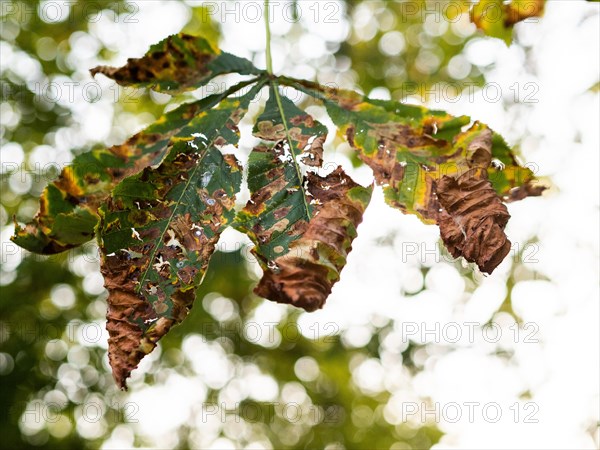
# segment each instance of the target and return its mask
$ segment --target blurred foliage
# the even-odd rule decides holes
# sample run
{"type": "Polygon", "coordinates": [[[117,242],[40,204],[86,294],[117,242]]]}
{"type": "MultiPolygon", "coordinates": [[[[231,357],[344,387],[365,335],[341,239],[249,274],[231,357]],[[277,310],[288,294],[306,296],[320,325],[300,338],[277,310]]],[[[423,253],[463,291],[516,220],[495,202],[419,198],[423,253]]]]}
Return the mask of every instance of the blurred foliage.
{"type": "MultiPolygon", "coordinates": [[[[126,407],[127,395],[116,389],[107,362],[105,337],[97,334],[103,326],[107,299],[99,278],[97,248],[92,244],[55,257],[36,257],[3,244],[0,277],[0,448],[96,448],[131,419],[126,407]],[[84,410],[87,405],[98,405],[102,416],[97,421],[81,420],[96,413],[84,410]]],[[[442,435],[434,424],[415,427],[408,423],[392,424],[384,416],[384,407],[390,395],[387,391],[373,392],[358,385],[354,377],[357,366],[366,361],[380,361],[385,337],[394,332],[390,322],[374,324],[370,342],[359,349],[347,344],[340,335],[311,339],[288,331],[297,327],[298,312],[289,308],[277,327],[281,341],[267,345],[255,342],[244,333],[244,324],[251,322],[262,301],[250,293],[257,278],[242,251],[215,254],[198,294],[199,299],[188,318],[163,340],[149,369],[137,371],[130,386],[133,393],[146,384],[163,384],[173,372],[189,375],[195,370],[180,348],[194,335],[206,345],[217,345],[240,374],[243,367],[253,367],[278,382],[277,402],[286,402],[283,393],[293,392],[315,416],[292,422],[269,402],[257,402],[265,413],[260,420],[242,416],[251,429],[249,437],[267,439],[273,448],[430,448],[442,435]],[[298,360],[318,363],[317,372],[299,379],[298,360]]],[[[0,80],[2,92],[0,139],[3,153],[12,148],[11,155],[23,156],[23,171],[3,171],[0,177],[1,200],[0,217],[3,234],[10,234],[13,214],[21,221],[30,218],[37,206],[36,199],[55,169],[39,170],[34,163],[52,148],[74,125],[78,112],[70,106],[39,96],[39,86],[54,80],[83,80],[88,68],[78,67],[71,55],[74,47],[84,45],[96,54],[89,57],[109,60],[117,50],[95,36],[86,0],[75,1],[68,20],[48,23],[39,17],[39,0],[12,2],[2,2],[1,47],[3,57],[11,53],[11,62],[3,67],[0,80]],[[7,4],[17,7],[16,12],[5,8],[7,4]]],[[[386,88],[394,99],[423,93],[437,82],[483,82],[481,71],[467,61],[461,51],[476,35],[474,26],[466,21],[422,21],[420,12],[406,15],[401,2],[348,1],[350,36],[335,55],[338,70],[354,72],[356,84],[367,93],[376,88],[386,88]]],[[[126,115],[144,115],[146,123],[159,115],[165,107],[161,97],[137,90],[135,103],[123,99],[114,105],[115,124],[126,115]]],[[[421,346],[412,344],[392,353],[408,376],[422,370],[421,346]]],[[[218,26],[204,23],[205,10],[184,4],[190,10],[190,20],[183,31],[202,34],[214,41],[218,40],[218,26]]],[[[103,15],[122,22],[129,12],[126,1],[102,2],[103,15]]],[[[180,428],[177,448],[194,447],[189,421],[180,428]]],[[[225,386],[210,388],[206,400],[218,402],[225,386]]],[[[74,148],[74,154],[103,144],[91,139],[74,148]]],[[[218,433],[235,440],[235,430],[226,423],[218,433]]],[[[154,445],[137,435],[135,446],[154,445]]]]}
{"type": "Polygon", "coordinates": [[[452,0],[408,2],[364,1],[353,0],[348,2],[352,28],[351,36],[340,48],[339,57],[345,56],[352,62],[351,66],[358,76],[358,83],[366,93],[378,87],[387,87],[393,100],[401,100],[411,95],[427,98],[427,93],[437,83],[449,83],[478,86],[484,81],[481,71],[476,66],[472,66],[461,52],[470,40],[478,37],[475,25],[469,22],[469,14],[460,14],[459,3],[452,0]]]}

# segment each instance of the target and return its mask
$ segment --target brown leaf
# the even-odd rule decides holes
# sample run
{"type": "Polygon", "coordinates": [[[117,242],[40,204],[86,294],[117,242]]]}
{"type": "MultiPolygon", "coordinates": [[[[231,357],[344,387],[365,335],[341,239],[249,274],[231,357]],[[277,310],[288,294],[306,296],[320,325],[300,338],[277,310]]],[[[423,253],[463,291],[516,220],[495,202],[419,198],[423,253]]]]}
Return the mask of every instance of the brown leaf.
{"type": "Polygon", "coordinates": [[[327,136],[323,135],[315,138],[310,145],[309,149],[305,152],[305,156],[302,157],[301,162],[307,166],[316,167],[321,167],[323,162],[323,151],[324,153],[323,145],[325,141],[327,136]]]}
{"type": "Polygon", "coordinates": [[[158,317],[152,305],[141,294],[135,294],[136,286],[132,279],[131,273],[140,270],[124,258],[105,258],[101,270],[105,278],[105,286],[110,294],[107,315],[107,330],[109,334],[108,344],[109,350],[108,355],[114,379],[121,389],[126,389],[126,380],[130,375],[131,371],[135,369],[142,358],[156,347],[156,342],[169,331],[171,327],[184,319],[192,305],[195,295],[193,290],[183,292],[179,291],[170,298],[173,304],[172,312],[173,318],[158,317]],[[149,328],[142,332],[150,324],[149,328]]]}
{"type": "Polygon", "coordinates": [[[510,216],[505,206],[497,195],[487,177],[487,171],[483,168],[472,168],[457,178],[444,176],[437,185],[437,193],[440,205],[444,208],[440,213],[438,221],[441,236],[447,248],[454,257],[462,256],[468,261],[476,263],[483,272],[491,273],[510,251],[511,244],[503,231],[510,216]]]}

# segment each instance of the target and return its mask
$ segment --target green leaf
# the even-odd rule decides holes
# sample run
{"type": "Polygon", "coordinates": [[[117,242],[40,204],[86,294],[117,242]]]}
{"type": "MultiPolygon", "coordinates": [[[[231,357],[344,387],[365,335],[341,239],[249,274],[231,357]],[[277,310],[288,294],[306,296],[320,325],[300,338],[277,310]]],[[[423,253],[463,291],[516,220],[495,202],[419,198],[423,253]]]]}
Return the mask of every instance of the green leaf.
{"type": "Polygon", "coordinates": [[[80,245],[92,239],[94,235],[94,228],[98,220],[97,209],[110,194],[111,190],[123,179],[161,161],[173,139],[191,140],[193,133],[197,132],[203,114],[231,94],[254,82],[249,81],[241,83],[222,93],[213,95],[197,101],[184,104],[162,116],[155,122],[123,144],[82,154],[76,157],[71,165],[63,169],[59,178],[48,186],[41,195],[39,211],[34,219],[23,228],[17,225],[13,241],[22,247],[35,253],[48,254],[58,253],[80,245]]]}
{"type": "MultiPolygon", "coordinates": [[[[457,180],[465,173],[476,167],[486,172],[477,176],[486,186],[485,194],[475,206],[484,210],[491,204],[487,184],[495,193],[502,208],[502,199],[518,200],[529,195],[540,195],[544,188],[532,185],[533,173],[527,168],[520,167],[510,149],[499,135],[495,134],[485,125],[475,122],[467,131],[462,129],[471,122],[467,116],[454,117],[444,112],[429,110],[422,107],[405,105],[391,101],[371,100],[351,91],[336,90],[309,83],[283,79],[287,83],[324,102],[331,118],[353,148],[358,152],[359,158],[372,168],[376,182],[383,186],[386,202],[406,213],[416,214],[424,223],[440,223],[441,218],[447,212],[438,200],[440,183],[446,176],[457,180]]],[[[490,272],[496,267],[488,261],[500,262],[503,258],[487,254],[491,251],[506,252],[506,236],[502,233],[506,223],[503,214],[491,214],[498,219],[498,227],[494,228],[499,234],[495,239],[503,242],[501,246],[491,244],[477,252],[470,252],[465,259],[477,263],[481,269],[490,272]]],[[[475,227],[476,233],[471,233],[473,242],[479,238],[484,229],[475,227]]],[[[478,191],[483,192],[483,185],[477,184],[478,191]]],[[[455,256],[463,254],[455,251],[455,256]]],[[[442,239],[447,240],[443,232],[442,239]]],[[[458,247],[466,248],[467,244],[458,247]]]]}
{"type": "Polygon", "coordinates": [[[264,71],[256,68],[251,62],[246,59],[224,52],[213,46],[204,38],[181,33],[169,37],[151,47],[142,58],[130,58],[125,66],[118,68],[103,66],[99,66],[91,70],[92,76],[101,73],[114,80],[119,84],[124,86],[145,87],[171,95],[203,86],[216,76],[233,73],[244,75],[264,75],[264,71]]]}
{"type": "Polygon", "coordinates": [[[285,97],[280,97],[276,87],[272,86],[270,96],[263,113],[257,120],[254,130],[256,136],[276,144],[261,144],[252,151],[248,165],[248,183],[252,196],[245,208],[238,214],[235,227],[249,236],[256,246],[253,250],[265,272],[255,292],[268,299],[301,307],[310,311],[322,307],[345,262],[363,213],[370,199],[371,190],[355,184],[340,168],[323,178],[313,173],[302,174],[301,163],[318,167],[322,161],[322,145],[326,136],[326,128],[285,97]]]}
{"type": "Polygon", "coordinates": [[[184,319],[194,300],[194,287],[200,283],[220,234],[234,218],[235,195],[239,191],[242,175],[240,166],[232,155],[222,156],[218,147],[230,144],[236,145],[239,138],[237,124],[247,110],[249,104],[261,87],[260,83],[244,96],[237,99],[224,100],[218,108],[206,111],[196,119],[196,135],[193,140],[172,140],[168,155],[157,168],[148,167],[140,173],[124,179],[115,189],[107,204],[100,209],[102,219],[98,230],[102,261],[101,269],[109,292],[108,305],[109,357],[115,378],[121,387],[125,387],[125,380],[143,357],[155,347],[156,343],[171,327],[184,319]]]}

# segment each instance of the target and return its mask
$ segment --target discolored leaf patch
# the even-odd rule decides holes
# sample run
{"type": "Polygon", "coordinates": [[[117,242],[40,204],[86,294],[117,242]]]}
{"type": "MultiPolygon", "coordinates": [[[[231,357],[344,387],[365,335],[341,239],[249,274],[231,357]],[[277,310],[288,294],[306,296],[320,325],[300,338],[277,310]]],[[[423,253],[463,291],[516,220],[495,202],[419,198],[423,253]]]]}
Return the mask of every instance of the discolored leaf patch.
{"type": "Polygon", "coordinates": [[[306,185],[315,205],[313,216],[300,235],[298,239],[293,241],[286,253],[271,260],[264,257],[259,246],[256,252],[264,272],[263,276],[255,289],[255,293],[265,298],[279,302],[293,305],[311,311],[322,308],[334,284],[339,280],[341,271],[344,267],[354,239],[357,235],[357,227],[362,221],[363,214],[370,201],[373,188],[366,188],[356,184],[339,166],[335,171],[323,178],[313,173],[307,173],[306,185]]]}
{"type": "Polygon", "coordinates": [[[152,46],[142,58],[130,58],[125,66],[118,68],[103,66],[98,66],[90,71],[93,77],[99,72],[125,86],[147,87],[159,92],[174,94],[184,91],[201,87],[218,75],[233,73],[244,75],[260,75],[265,72],[258,69],[248,60],[216,49],[204,38],[181,33],[167,37],[162,41],[152,46]]]}
{"type": "Polygon", "coordinates": [[[441,235],[454,257],[463,256],[469,261],[476,262],[483,271],[491,273],[506,254],[506,237],[503,231],[509,216],[502,202],[516,200],[532,195],[540,195],[545,188],[533,184],[535,178],[530,169],[520,166],[504,140],[485,125],[475,122],[467,131],[462,129],[471,122],[467,116],[454,117],[444,112],[390,101],[371,100],[353,92],[326,88],[310,83],[297,81],[290,84],[323,102],[334,122],[363,161],[372,168],[376,182],[383,186],[386,202],[406,213],[416,214],[424,223],[444,224],[441,235]],[[457,227],[463,231],[466,224],[461,221],[452,228],[447,216],[457,216],[461,203],[456,203],[455,195],[461,198],[461,190],[468,190],[471,199],[476,199],[472,206],[481,210],[482,217],[476,214],[468,217],[469,226],[475,227],[478,218],[494,218],[494,238],[484,239],[476,232],[470,232],[460,244],[455,243],[459,236],[452,231],[457,227]],[[446,204],[441,203],[440,188],[444,189],[446,204]],[[488,204],[495,205],[492,212],[486,209],[488,204]],[[446,210],[451,205],[458,209],[446,210]],[[472,168],[478,168],[475,176],[472,168]]]}
{"type": "Polygon", "coordinates": [[[216,145],[237,144],[239,136],[236,126],[259,88],[255,88],[243,98],[223,101],[218,108],[206,112],[197,120],[198,129],[203,131],[191,141],[173,141],[167,157],[157,168],[146,168],[143,172],[125,179],[115,188],[107,204],[100,211],[102,218],[99,230],[100,247],[103,255],[101,269],[109,291],[107,323],[109,334],[109,357],[115,379],[121,387],[125,387],[125,380],[143,357],[154,349],[157,342],[171,327],[184,319],[192,305],[196,285],[200,283],[220,234],[234,218],[235,194],[239,191],[242,175],[241,169],[234,157],[230,155],[222,156],[216,145]]]}
{"type": "Polygon", "coordinates": [[[370,200],[372,188],[365,188],[353,182],[340,167],[324,178],[310,172],[303,178],[302,187],[298,190],[289,189],[287,178],[293,176],[293,170],[281,162],[282,143],[273,147],[261,146],[254,149],[250,157],[249,181],[252,197],[237,219],[245,220],[236,227],[246,233],[256,245],[253,251],[265,273],[254,291],[262,297],[282,303],[286,303],[312,311],[322,307],[346,262],[346,258],[351,249],[351,244],[356,235],[356,229],[370,200]],[[310,199],[310,217],[305,216],[299,198],[303,194],[310,199]]]}
{"type": "Polygon", "coordinates": [[[512,42],[513,27],[516,23],[530,18],[542,16],[544,11],[545,0],[513,0],[507,3],[502,0],[479,0],[479,2],[473,6],[471,13],[471,21],[481,30],[486,34],[504,40],[508,46],[512,42]]]}
{"type": "Polygon", "coordinates": [[[82,154],[76,157],[71,165],[63,169],[58,179],[49,185],[41,195],[39,211],[33,220],[24,227],[16,226],[15,236],[11,239],[20,246],[35,253],[46,254],[55,254],[82,244],[94,238],[94,228],[98,221],[97,209],[106,199],[112,190],[119,182],[149,166],[158,164],[164,157],[169,145],[178,140],[191,140],[197,131],[202,115],[237,90],[246,86],[251,82],[244,82],[220,94],[216,94],[194,102],[184,104],[172,111],[167,113],[145,129],[132,137],[123,144],[82,154]]]}

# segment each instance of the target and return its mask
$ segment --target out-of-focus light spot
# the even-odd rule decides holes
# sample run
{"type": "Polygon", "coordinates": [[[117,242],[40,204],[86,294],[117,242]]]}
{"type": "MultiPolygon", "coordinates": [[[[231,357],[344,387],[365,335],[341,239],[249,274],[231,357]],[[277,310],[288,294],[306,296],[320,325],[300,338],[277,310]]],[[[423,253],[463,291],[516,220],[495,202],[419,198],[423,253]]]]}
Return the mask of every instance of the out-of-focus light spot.
{"type": "Polygon", "coordinates": [[[453,79],[460,80],[466,78],[470,74],[472,66],[463,55],[457,55],[452,57],[447,66],[448,73],[453,79]]]}
{"type": "Polygon", "coordinates": [[[208,386],[214,389],[219,389],[226,385],[229,380],[233,377],[235,368],[232,362],[228,359],[224,350],[217,342],[205,342],[203,337],[195,334],[186,336],[182,344],[182,350],[191,364],[193,369],[208,386]]]}
{"type": "Polygon", "coordinates": [[[364,405],[360,405],[352,409],[351,417],[353,424],[357,427],[370,427],[372,424],[374,419],[373,412],[368,406],[364,405]]]}
{"type": "Polygon", "coordinates": [[[385,373],[380,361],[374,358],[370,358],[362,362],[352,373],[352,377],[354,382],[365,394],[370,395],[384,391],[384,386],[383,382],[385,373]]]}
{"type": "Polygon", "coordinates": [[[415,64],[416,68],[422,73],[431,74],[438,70],[441,63],[440,57],[433,52],[428,50],[421,50],[418,55],[416,59],[415,64]]]}
{"type": "Polygon", "coordinates": [[[301,405],[309,400],[305,389],[303,385],[297,382],[287,382],[283,387],[281,391],[281,396],[282,400],[286,403],[301,405]]]}
{"type": "Polygon", "coordinates": [[[410,294],[415,294],[423,289],[424,281],[423,275],[421,271],[417,267],[405,265],[402,270],[401,277],[401,281],[402,287],[404,292],[410,294]]]}
{"type": "Polygon", "coordinates": [[[27,436],[32,436],[44,429],[46,424],[45,420],[41,420],[41,412],[42,410],[46,411],[46,404],[39,398],[28,403],[19,420],[19,428],[22,433],[27,436]],[[36,415],[36,411],[40,413],[36,415]]]}
{"type": "Polygon", "coordinates": [[[45,353],[47,357],[55,361],[60,361],[64,359],[67,354],[68,349],[67,344],[62,340],[58,339],[54,339],[47,342],[45,349],[45,353]]]}
{"type": "Polygon", "coordinates": [[[6,353],[0,353],[0,375],[7,375],[11,373],[14,368],[14,360],[10,354],[6,353]]]}
{"type": "Polygon", "coordinates": [[[372,99],[386,100],[390,100],[391,99],[391,95],[389,89],[385,87],[376,87],[370,91],[369,96],[372,99]]]}
{"type": "Polygon", "coordinates": [[[74,257],[69,263],[69,268],[71,272],[80,277],[84,277],[92,273],[96,273],[99,269],[99,263],[98,256],[95,245],[90,249],[90,252],[86,252],[85,254],[74,257]]]}
{"type": "Polygon", "coordinates": [[[442,264],[438,264],[428,271],[425,279],[428,289],[443,295],[446,300],[450,300],[458,298],[464,292],[465,284],[464,280],[455,268],[449,265],[442,264]]]}
{"type": "Polygon", "coordinates": [[[402,53],[406,47],[406,43],[403,35],[398,31],[391,31],[384,34],[378,43],[380,51],[384,54],[388,56],[396,56],[402,53]]]}
{"type": "Polygon", "coordinates": [[[205,296],[203,300],[203,308],[216,320],[222,322],[230,320],[237,317],[237,306],[234,301],[228,298],[212,293],[205,296]]]}
{"type": "Polygon", "coordinates": [[[244,450],[268,450],[272,449],[272,445],[268,442],[263,441],[259,442],[258,441],[254,441],[247,444],[244,448],[244,450]]]}
{"type": "Polygon", "coordinates": [[[504,46],[504,43],[497,39],[491,39],[477,38],[470,41],[465,45],[465,50],[464,50],[467,59],[471,64],[483,67],[487,66],[495,62],[498,55],[502,49],[500,46],[504,46]]]}
{"type": "Polygon", "coordinates": [[[462,38],[466,38],[472,35],[476,32],[476,26],[470,21],[469,14],[462,14],[458,19],[452,22],[450,26],[453,33],[462,38]]]}
{"type": "Polygon", "coordinates": [[[513,287],[512,294],[512,305],[515,312],[517,314],[525,320],[535,319],[537,321],[548,319],[556,314],[560,311],[561,305],[559,291],[554,283],[542,280],[534,281],[520,281],[513,287]]]}
{"type": "MultiPolygon", "coordinates": [[[[20,111],[17,107],[13,107],[9,102],[2,102],[0,105],[0,124],[11,130],[17,127],[21,119],[21,115],[20,111]]],[[[5,151],[9,154],[1,156],[3,164],[2,165],[2,173],[4,173],[4,161],[11,163],[14,162],[15,155],[14,147],[20,144],[14,143],[8,143],[3,145],[0,153],[4,153],[5,151]],[[13,154],[9,153],[7,152],[13,150],[13,154]]]]}
{"type": "Polygon", "coordinates": [[[304,57],[317,58],[325,54],[326,53],[326,49],[324,40],[318,36],[309,34],[304,34],[300,39],[299,44],[299,48],[301,52],[304,57]]]}
{"type": "Polygon", "coordinates": [[[25,174],[21,172],[16,172],[9,177],[9,186],[12,191],[17,194],[23,195],[29,192],[32,186],[32,178],[29,176],[25,176],[25,174]]]}
{"type": "MultiPolygon", "coordinates": [[[[21,145],[15,142],[10,142],[3,145],[0,151],[0,173],[4,174],[15,171],[20,169],[20,167],[24,160],[24,153],[21,145]]],[[[10,104],[5,102],[0,105],[0,122],[5,120],[4,113],[12,111],[10,104]]]]}
{"type": "Polygon", "coordinates": [[[75,293],[70,285],[62,284],[57,284],[51,289],[50,298],[53,304],[59,308],[64,309],[69,309],[75,304],[76,298],[75,293]]]}
{"type": "Polygon", "coordinates": [[[7,46],[9,41],[14,41],[20,33],[21,28],[16,22],[15,20],[9,19],[2,17],[2,25],[0,28],[0,35],[3,39],[7,41],[7,46]]]}
{"type": "Polygon", "coordinates": [[[82,285],[85,292],[91,295],[98,295],[104,292],[104,283],[103,278],[100,272],[93,272],[88,274],[84,277],[82,285]]]}
{"type": "Polygon", "coordinates": [[[101,449],[104,450],[121,450],[121,449],[133,447],[135,436],[132,429],[130,425],[117,425],[108,439],[102,444],[101,449]]]}
{"type": "Polygon", "coordinates": [[[362,326],[358,325],[352,326],[342,333],[342,341],[345,346],[351,348],[358,348],[363,347],[369,343],[372,337],[373,333],[372,329],[366,325],[362,326]]]}
{"type": "Polygon", "coordinates": [[[302,357],[297,360],[294,366],[294,371],[297,377],[301,380],[307,382],[311,382],[317,379],[320,372],[318,364],[316,360],[312,357],[306,356],[307,357],[302,357]]]}
{"type": "Polygon", "coordinates": [[[62,414],[48,422],[47,427],[50,434],[54,437],[58,439],[64,438],[70,434],[72,430],[72,425],[70,420],[66,416],[62,414]]]}
{"type": "Polygon", "coordinates": [[[439,15],[435,14],[430,14],[432,15],[427,15],[423,24],[423,28],[428,35],[436,37],[441,36],[448,30],[448,21],[444,20],[440,20],[439,15]]]}
{"type": "Polygon", "coordinates": [[[247,383],[250,397],[260,402],[268,402],[273,401],[277,398],[278,390],[278,385],[274,378],[269,375],[259,374],[252,374],[252,375],[244,377],[244,382],[247,383]]]}
{"type": "Polygon", "coordinates": [[[42,21],[46,23],[53,24],[60,23],[65,21],[69,18],[70,12],[70,6],[69,2],[60,2],[49,0],[43,0],[39,3],[37,11],[38,16],[42,21]]]}
{"type": "Polygon", "coordinates": [[[57,45],[55,40],[48,36],[39,38],[36,44],[36,50],[39,58],[45,61],[51,61],[56,57],[57,53],[57,45]]]}
{"type": "Polygon", "coordinates": [[[107,427],[104,419],[98,418],[96,420],[95,411],[92,409],[94,405],[86,404],[83,408],[87,407],[86,413],[90,415],[91,418],[87,418],[87,416],[83,416],[76,421],[76,426],[77,432],[82,438],[90,440],[101,438],[106,433],[107,427]]]}
{"type": "Polygon", "coordinates": [[[206,446],[207,450],[236,450],[236,446],[234,442],[228,439],[224,438],[220,438],[215,440],[212,444],[207,447],[206,446]]]}
{"type": "Polygon", "coordinates": [[[72,364],[78,367],[85,367],[88,363],[90,359],[90,355],[88,349],[82,346],[77,345],[69,349],[67,356],[67,360],[72,364]]]}

